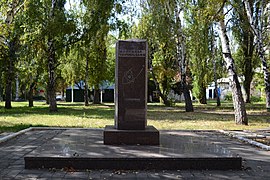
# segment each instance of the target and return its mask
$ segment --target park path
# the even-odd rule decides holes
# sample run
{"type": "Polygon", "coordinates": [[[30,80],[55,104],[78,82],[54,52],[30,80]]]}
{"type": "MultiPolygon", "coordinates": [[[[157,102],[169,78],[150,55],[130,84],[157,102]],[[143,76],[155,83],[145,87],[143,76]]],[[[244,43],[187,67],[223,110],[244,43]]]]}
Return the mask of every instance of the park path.
{"type": "Polygon", "coordinates": [[[37,170],[30,170],[24,169],[24,156],[25,156],[40,146],[64,131],[64,129],[53,129],[51,130],[32,130],[0,144],[0,180],[13,179],[253,179],[270,179],[270,151],[266,151],[229,137],[217,132],[208,132],[209,138],[216,137],[212,139],[218,139],[218,143],[230,150],[232,153],[239,154],[243,159],[243,170],[237,171],[216,171],[218,170],[210,171],[205,170],[203,171],[194,170],[160,171],[122,171],[100,170],[92,170],[75,172],[71,169],[55,170],[57,169],[43,170],[45,169],[37,170]]]}

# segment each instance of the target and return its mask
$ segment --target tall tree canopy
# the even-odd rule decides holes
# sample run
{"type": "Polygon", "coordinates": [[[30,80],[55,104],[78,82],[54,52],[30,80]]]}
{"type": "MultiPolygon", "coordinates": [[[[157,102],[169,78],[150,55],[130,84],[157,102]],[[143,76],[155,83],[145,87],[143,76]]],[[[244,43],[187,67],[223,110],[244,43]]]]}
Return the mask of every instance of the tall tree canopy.
{"type": "Polygon", "coordinates": [[[206,89],[211,80],[213,80],[212,75],[213,73],[211,69],[212,68],[211,55],[211,46],[213,34],[210,34],[214,32],[211,30],[213,25],[213,21],[205,14],[205,10],[208,4],[207,1],[201,0],[196,1],[189,1],[186,6],[186,11],[185,18],[187,22],[188,40],[188,52],[191,63],[190,64],[191,71],[193,75],[193,91],[196,97],[201,104],[206,104],[206,89]]]}
{"type": "Polygon", "coordinates": [[[15,66],[18,59],[18,54],[20,43],[20,38],[23,32],[22,27],[22,16],[25,5],[24,1],[16,0],[10,0],[6,1],[1,1],[0,13],[0,37],[1,55],[4,74],[5,83],[5,108],[9,109],[13,107],[11,105],[12,95],[12,82],[14,81],[15,75],[16,69],[15,71],[15,66]]]}
{"type": "Polygon", "coordinates": [[[149,0],[144,2],[143,7],[142,18],[135,30],[135,37],[147,39],[149,44],[150,76],[154,81],[160,96],[165,105],[170,106],[173,100],[169,98],[169,94],[171,93],[171,89],[176,85],[179,92],[184,92],[185,96],[186,102],[190,102],[188,106],[186,106],[186,111],[193,111],[193,109],[188,89],[186,83],[186,70],[187,66],[185,44],[185,35],[183,34],[181,22],[179,18],[182,8],[178,1],[171,1],[167,2],[163,1],[155,1],[149,0]]]}
{"type": "Polygon", "coordinates": [[[252,5],[249,1],[245,0],[246,1],[243,1],[246,12],[246,15],[249,21],[249,24],[251,28],[253,34],[256,39],[256,45],[260,60],[261,60],[264,76],[265,89],[266,99],[266,107],[269,112],[270,110],[270,80],[269,67],[266,56],[266,52],[267,44],[265,40],[266,40],[269,35],[269,26],[270,22],[269,15],[269,7],[270,1],[268,0],[257,1],[257,0],[254,1],[255,7],[250,6],[252,5]],[[253,13],[252,9],[256,7],[257,13],[253,13]]]}
{"type": "Polygon", "coordinates": [[[43,57],[46,61],[47,77],[47,94],[49,102],[49,110],[52,112],[57,111],[57,105],[55,97],[55,89],[57,74],[56,75],[57,69],[60,63],[60,58],[63,54],[65,49],[69,44],[71,35],[76,32],[76,27],[72,17],[68,17],[68,15],[65,11],[64,4],[65,6],[65,0],[47,0],[43,1],[39,0],[30,0],[27,4],[27,8],[26,13],[27,15],[26,20],[27,26],[25,27],[28,34],[29,34],[29,38],[33,38],[35,42],[36,41],[40,42],[40,50],[42,51],[43,57]]]}

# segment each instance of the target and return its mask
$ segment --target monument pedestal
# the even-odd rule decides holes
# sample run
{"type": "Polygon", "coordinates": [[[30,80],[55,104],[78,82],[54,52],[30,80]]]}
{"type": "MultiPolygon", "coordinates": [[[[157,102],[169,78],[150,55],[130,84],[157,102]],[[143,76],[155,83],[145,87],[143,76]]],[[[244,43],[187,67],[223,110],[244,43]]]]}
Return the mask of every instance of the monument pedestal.
{"type": "Polygon", "coordinates": [[[116,56],[115,79],[115,121],[114,126],[106,126],[103,134],[104,144],[107,145],[159,145],[159,131],[152,126],[147,126],[147,84],[148,80],[147,76],[148,62],[147,58],[148,56],[148,46],[146,40],[140,40],[119,40],[116,45],[116,56]]]}
{"type": "Polygon", "coordinates": [[[106,126],[104,132],[103,131],[104,139],[104,144],[107,145],[154,145],[159,145],[159,131],[153,126],[148,126],[144,129],[146,130],[119,130],[117,129],[113,126],[106,126]]]}

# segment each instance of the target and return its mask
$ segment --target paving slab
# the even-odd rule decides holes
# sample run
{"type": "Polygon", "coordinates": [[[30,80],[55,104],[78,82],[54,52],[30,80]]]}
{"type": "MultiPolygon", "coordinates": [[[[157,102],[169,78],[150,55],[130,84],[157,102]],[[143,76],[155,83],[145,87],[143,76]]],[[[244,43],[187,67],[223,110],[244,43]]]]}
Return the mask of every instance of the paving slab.
{"type": "Polygon", "coordinates": [[[232,153],[227,149],[218,144],[212,142],[204,132],[198,131],[180,131],[176,132],[160,131],[160,145],[104,145],[103,140],[103,130],[99,129],[94,130],[80,129],[71,129],[62,132],[46,143],[36,149],[29,154],[25,156],[25,167],[29,169],[38,168],[60,168],[71,167],[77,170],[78,169],[138,169],[142,170],[147,169],[221,169],[241,169],[242,165],[242,158],[232,153]]]}
{"type": "MultiPolygon", "coordinates": [[[[203,131],[204,136],[209,139],[210,142],[222,146],[235,154],[239,154],[243,159],[243,168],[240,170],[231,171],[231,170],[222,171],[212,170],[205,170],[201,171],[195,170],[158,170],[120,171],[126,175],[134,175],[135,173],[137,179],[160,179],[253,179],[270,179],[270,152],[250,145],[246,143],[224,135],[220,133],[211,131],[203,131]]],[[[53,179],[53,175],[57,174],[58,179],[63,179],[67,173],[72,173],[65,170],[49,170],[45,169],[35,170],[31,170],[31,174],[24,170],[24,166],[14,166],[15,161],[10,158],[11,157],[6,155],[16,150],[20,149],[27,154],[31,153],[34,150],[27,148],[23,148],[31,142],[36,142],[36,149],[49,140],[66,130],[60,129],[39,129],[37,130],[32,130],[2,143],[0,143],[0,180],[9,179],[31,179],[30,175],[36,171],[35,175],[32,179],[53,179]],[[11,173],[12,168],[17,175],[15,176],[11,173]],[[5,162],[1,160],[5,158],[5,162]],[[35,177],[37,173],[39,176],[35,177]],[[21,170],[17,168],[21,168],[21,170]]],[[[82,177],[82,179],[100,179],[103,171],[108,173],[103,173],[102,177],[108,179],[126,179],[115,176],[110,177],[110,174],[117,174],[117,170],[109,170],[105,171],[97,170],[90,170],[88,178],[82,177]]],[[[20,164],[24,165],[24,160],[22,156],[21,159],[16,161],[20,164]]],[[[172,130],[174,131],[163,131],[169,133],[178,133],[182,131],[172,130]]],[[[78,171],[82,173],[86,171],[78,171]]]]}

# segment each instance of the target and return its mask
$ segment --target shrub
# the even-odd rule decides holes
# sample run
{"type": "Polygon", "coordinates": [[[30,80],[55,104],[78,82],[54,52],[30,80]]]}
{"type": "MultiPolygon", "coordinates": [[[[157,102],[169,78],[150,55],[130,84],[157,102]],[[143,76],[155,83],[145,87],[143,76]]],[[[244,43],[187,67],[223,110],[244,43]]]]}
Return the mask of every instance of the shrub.
{"type": "Polygon", "coordinates": [[[229,94],[228,92],[227,96],[226,94],[224,100],[228,101],[232,101],[232,94],[231,93],[229,94]]]}
{"type": "Polygon", "coordinates": [[[251,102],[262,102],[263,100],[261,97],[253,96],[250,97],[251,102]]]}

